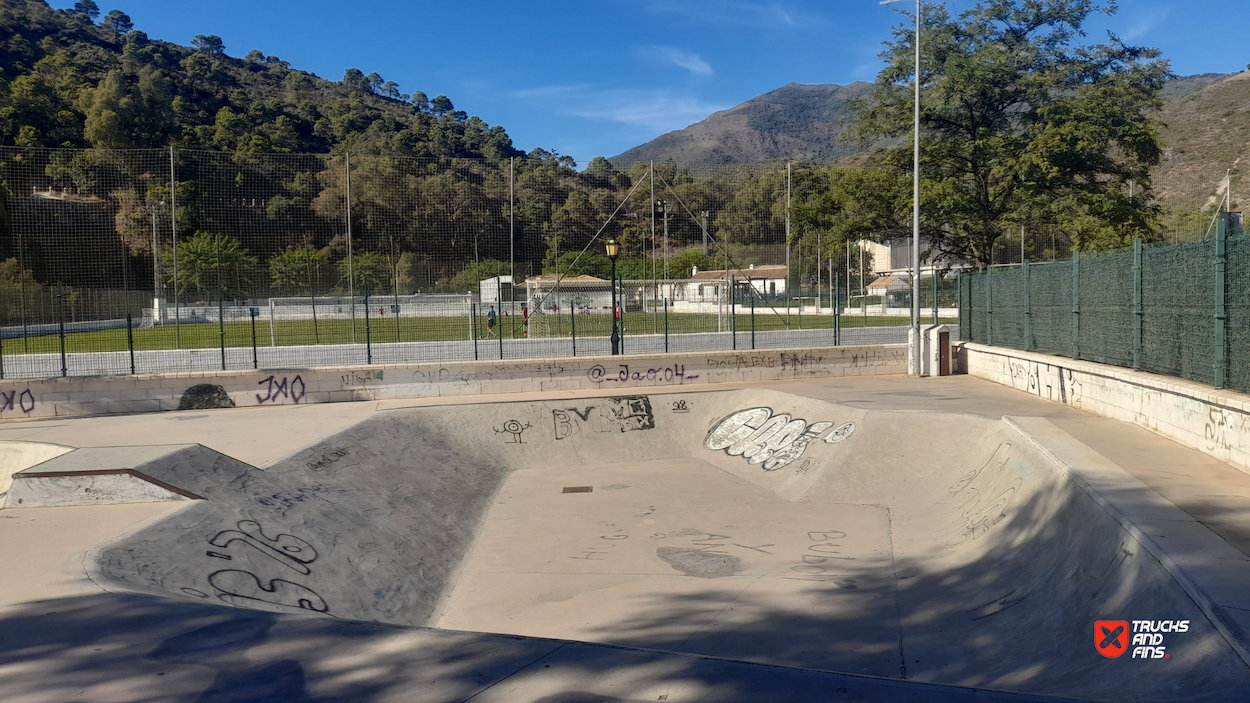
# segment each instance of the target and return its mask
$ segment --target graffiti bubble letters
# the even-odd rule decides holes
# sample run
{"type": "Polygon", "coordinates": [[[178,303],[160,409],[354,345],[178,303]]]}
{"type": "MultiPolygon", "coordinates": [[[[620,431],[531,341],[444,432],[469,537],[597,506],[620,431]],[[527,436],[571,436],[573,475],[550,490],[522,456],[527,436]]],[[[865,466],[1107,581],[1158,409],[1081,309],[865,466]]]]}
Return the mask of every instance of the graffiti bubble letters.
{"type": "MultiPolygon", "coordinates": [[[[221,531],[209,540],[209,545],[227,550],[235,541],[257,550],[285,566],[305,575],[311,573],[307,565],[316,560],[318,554],[308,542],[288,534],[280,534],[271,539],[265,535],[259,523],[249,520],[242,520],[237,523],[237,529],[221,531]]],[[[209,551],[209,556],[229,559],[230,557],[209,551]]]]}
{"type": "Polygon", "coordinates": [[[267,393],[263,396],[256,394],[258,404],[275,403],[284,398],[288,399],[297,404],[305,397],[306,385],[299,374],[292,379],[283,376],[280,381],[272,375],[260,381],[257,385],[266,385],[267,393]]]}
{"type": "Polygon", "coordinates": [[[773,471],[783,468],[802,456],[809,444],[825,431],[833,427],[833,422],[816,422],[809,426],[805,420],[794,418],[785,413],[774,415],[772,409],[765,407],[744,409],[729,416],[712,428],[705,440],[705,448],[716,451],[723,451],[730,456],[741,456],[753,465],[762,464],[765,471],[773,471]]]}
{"type": "Polygon", "coordinates": [[[848,438],[855,430],[856,425],[852,422],[847,422],[837,427],[824,438],[824,443],[828,444],[832,444],[840,442],[848,438]]]}
{"type": "Polygon", "coordinates": [[[666,367],[639,369],[631,370],[630,366],[625,364],[619,365],[619,371],[610,374],[602,365],[595,364],[587,372],[587,378],[592,382],[597,384],[610,383],[624,383],[649,381],[682,384],[699,378],[698,374],[686,374],[684,364],[674,364],[666,367]]]}
{"type": "Polygon", "coordinates": [[[649,397],[645,396],[621,397],[607,398],[604,405],[595,405],[582,408],[572,407],[552,410],[555,440],[562,440],[579,433],[586,426],[588,431],[612,433],[655,429],[655,421],[649,397]]]}
{"type": "MultiPolygon", "coordinates": [[[[238,560],[251,565],[252,572],[241,568],[221,569],[210,574],[207,580],[215,595],[225,603],[241,607],[274,612],[286,612],[293,608],[321,613],[328,612],[329,607],[324,599],[308,587],[282,578],[265,578],[252,571],[263,571],[260,567],[277,565],[305,576],[311,575],[310,564],[316,561],[318,554],[311,544],[290,534],[279,534],[270,538],[258,522],[250,520],[239,520],[234,529],[220,531],[207,542],[212,548],[205,553],[208,557],[228,561],[238,560]]],[[[203,591],[184,588],[183,592],[200,597],[203,591]]]]}
{"type": "Polygon", "coordinates": [[[505,439],[505,443],[521,444],[525,443],[522,438],[524,431],[533,425],[527,423],[523,425],[517,419],[510,419],[504,423],[503,428],[492,428],[496,434],[503,434],[510,435],[510,439],[505,439]]]}
{"type": "Polygon", "coordinates": [[[328,612],[328,605],[320,596],[307,587],[282,579],[272,579],[266,584],[258,576],[246,571],[229,569],[215,572],[208,577],[209,584],[216,590],[219,599],[232,605],[252,609],[282,612],[287,608],[295,608],[322,613],[328,612]]]}
{"type": "Polygon", "coordinates": [[[978,539],[1007,517],[1006,512],[1024,483],[1021,477],[1013,478],[1007,470],[1012,444],[1001,443],[985,464],[963,476],[950,487],[947,494],[937,501],[938,505],[950,506],[961,511],[957,520],[959,524],[947,545],[956,546],[970,539],[978,539]]]}
{"type": "Polygon", "coordinates": [[[32,412],[36,405],[35,399],[29,388],[19,393],[15,390],[7,392],[0,391],[0,413],[12,410],[19,409],[25,414],[32,412]]]}

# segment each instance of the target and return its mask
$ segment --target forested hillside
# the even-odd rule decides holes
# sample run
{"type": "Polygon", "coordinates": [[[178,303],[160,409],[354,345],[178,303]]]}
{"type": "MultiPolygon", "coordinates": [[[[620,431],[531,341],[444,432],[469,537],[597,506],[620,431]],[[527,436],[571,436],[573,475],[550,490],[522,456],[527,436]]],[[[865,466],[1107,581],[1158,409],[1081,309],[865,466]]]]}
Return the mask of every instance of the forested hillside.
{"type": "Polygon", "coordinates": [[[341,146],[355,152],[399,155],[502,158],[518,154],[505,131],[458,110],[446,96],[428,97],[419,90],[408,96],[378,74],[349,69],[341,82],[328,81],[291,67],[287,61],[254,48],[241,59],[227,55],[220,37],[198,35],[190,48],[148,37],[125,13],[115,9],[103,14],[93,0],[83,0],[70,10],[54,10],[41,0],[0,0],[0,145],[119,148],[178,147],[210,150],[324,153],[341,146]]]}

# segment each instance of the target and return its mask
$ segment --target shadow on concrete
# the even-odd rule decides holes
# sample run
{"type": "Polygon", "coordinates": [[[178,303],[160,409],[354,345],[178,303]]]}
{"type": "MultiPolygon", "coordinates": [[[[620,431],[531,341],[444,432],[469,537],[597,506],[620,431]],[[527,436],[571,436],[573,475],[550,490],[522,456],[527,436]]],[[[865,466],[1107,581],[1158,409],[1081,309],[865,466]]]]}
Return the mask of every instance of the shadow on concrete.
{"type": "MultiPolygon", "coordinates": [[[[654,596],[641,608],[656,615],[614,622],[599,629],[594,640],[623,645],[730,657],[790,666],[883,675],[904,679],[1093,700],[1235,700],[1246,694],[1250,673],[1223,637],[1163,566],[1086,494],[1070,482],[1062,482],[1058,493],[1043,493],[1011,507],[1006,517],[981,534],[949,536],[948,545],[968,539],[986,544],[979,558],[947,568],[936,568],[942,549],[894,559],[892,578],[881,579],[882,564],[848,564],[827,583],[812,583],[810,596],[845,603],[849,591],[835,582],[855,579],[857,605],[832,611],[803,609],[752,595],[749,586],[728,603],[709,603],[697,596],[654,596]],[[1166,636],[1167,659],[1133,659],[1130,652],[1114,660],[1099,655],[1091,640],[1095,619],[1190,620],[1189,632],[1166,636]],[[888,657],[892,672],[882,672],[883,656],[888,657]]],[[[1181,559],[1199,545],[1180,543],[1170,546],[1181,559]]],[[[1117,495],[1115,501],[1133,501],[1134,495],[1117,495]]]]}

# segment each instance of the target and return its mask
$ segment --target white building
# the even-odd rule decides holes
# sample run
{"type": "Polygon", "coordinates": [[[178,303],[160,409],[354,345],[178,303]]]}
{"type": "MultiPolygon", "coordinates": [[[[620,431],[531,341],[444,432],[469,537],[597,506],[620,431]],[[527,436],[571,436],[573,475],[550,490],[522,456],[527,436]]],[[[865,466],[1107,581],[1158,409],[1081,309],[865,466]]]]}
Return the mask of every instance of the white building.
{"type": "Polygon", "coordinates": [[[783,265],[752,265],[745,269],[710,270],[702,271],[694,268],[690,280],[673,283],[672,299],[693,302],[718,302],[727,298],[731,279],[736,286],[748,286],[760,295],[774,296],[785,294],[787,279],[787,267],[783,265]]]}
{"type": "Polygon", "coordinates": [[[479,299],[483,305],[489,304],[500,305],[501,301],[510,303],[513,299],[513,278],[509,275],[504,275],[481,280],[479,284],[479,299]]]}

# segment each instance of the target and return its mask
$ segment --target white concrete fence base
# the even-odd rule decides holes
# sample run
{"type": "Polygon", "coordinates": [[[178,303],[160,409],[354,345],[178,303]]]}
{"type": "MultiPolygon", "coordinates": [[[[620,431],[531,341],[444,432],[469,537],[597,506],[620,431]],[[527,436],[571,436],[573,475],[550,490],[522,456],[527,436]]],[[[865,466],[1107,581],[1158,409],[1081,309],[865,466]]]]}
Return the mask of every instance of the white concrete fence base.
{"type": "Polygon", "coordinates": [[[104,377],[75,377],[0,381],[0,420],[8,419],[200,409],[541,391],[676,386],[726,382],[906,373],[907,345],[893,344],[794,349],[588,357],[540,360],[529,359],[305,368],[187,372],[104,377]]]}
{"type": "Polygon", "coordinates": [[[960,343],[956,355],[961,371],[1029,393],[1038,397],[1137,425],[1203,452],[1250,474],[1250,395],[1224,390],[1185,380],[1113,366],[1037,353],[971,343],[960,343]]]}

